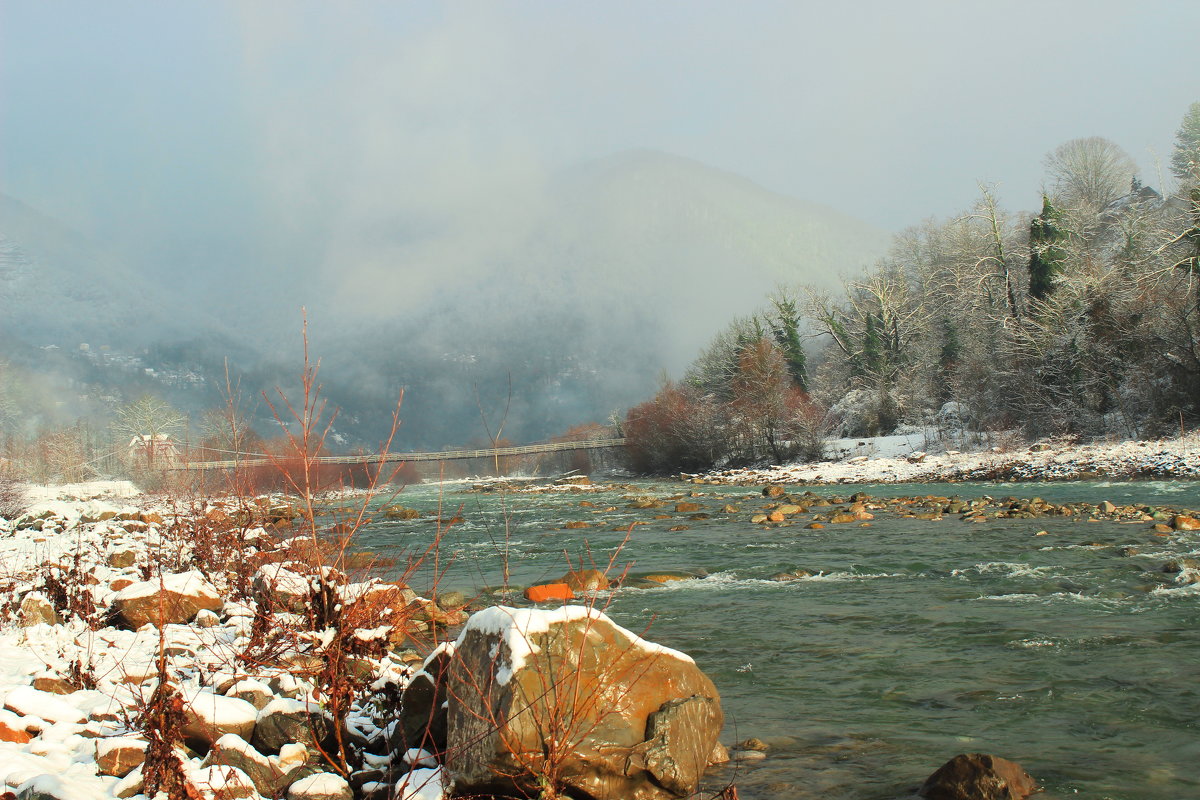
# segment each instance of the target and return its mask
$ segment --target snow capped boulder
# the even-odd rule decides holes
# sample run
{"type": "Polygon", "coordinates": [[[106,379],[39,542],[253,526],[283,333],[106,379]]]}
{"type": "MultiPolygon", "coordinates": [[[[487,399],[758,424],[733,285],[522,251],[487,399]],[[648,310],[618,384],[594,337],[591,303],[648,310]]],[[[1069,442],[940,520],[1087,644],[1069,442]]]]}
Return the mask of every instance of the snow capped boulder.
{"type": "Polygon", "coordinates": [[[244,679],[238,681],[224,692],[227,696],[235,697],[250,703],[260,711],[274,699],[275,695],[267,685],[259,681],[251,679],[244,679]]]}
{"type": "Polygon", "coordinates": [[[334,724],[330,715],[316,704],[279,696],[258,713],[258,720],[254,730],[253,743],[260,752],[277,753],[287,744],[296,743],[304,745],[312,751],[330,750],[334,724]]]}
{"type": "Polygon", "coordinates": [[[158,579],[134,583],[119,591],[114,598],[114,607],[121,620],[129,627],[135,630],[146,624],[180,624],[190,622],[201,609],[220,610],[224,603],[216,590],[198,570],[183,573],[165,575],[158,579]]]}
{"type": "Polygon", "coordinates": [[[83,723],[87,718],[78,708],[63,700],[57,695],[41,691],[28,686],[22,686],[9,691],[4,698],[4,707],[17,715],[35,717],[50,723],[83,723]]]}
{"type": "Polygon", "coordinates": [[[304,612],[312,590],[309,578],[287,568],[280,564],[265,564],[257,571],[252,582],[252,587],[259,602],[269,608],[279,611],[304,612]]]}
{"type": "Polygon", "coordinates": [[[258,710],[246,701],[201,690],[186,696],[184,736],[188,741],[206,748],[210,747],[227,734],[235,734],[243,739],[249,739],[255,729],[258,710]]]}
{"type": "Polygon", "coordinates": [[[188,785],[206,800],[258,800],[259,794],[250,778],[239,769],[229,766],[210,766],[191,771],[188,775],[188,785]]]}
{"type": "Polygon", "coordinates": [[[494,607],[474,614],[459,638],[447,672],[448,730],[445,766],[457,790],[466,793],[513,790],[533,792],[547,779],[569,792],[603,800],[666,800],[694,793],[723,723],[718,692],[689,656],[644,640],[619,626],[598,610],[581,605],[549,610],[494,607]]]}
{"type": "Polygon", "coordinates": [[[260,753],[251,745],[236,734],[226,734],[217,741],[201,766],[205,767],[222,766],[234,767],[249,777],[260,794],[267,797],[276,797],[287,787],[291,777],[304,765],[305,757],[282,761],[278,758],[271,758],[260,753]]]}
{"type": "Polygon", "coordinates": [[[353,796],[348,783],[341,777],[331,773],[320,773],[300,779],[289,787],[287,795],[288,800],[352,800],[353,796]]]}

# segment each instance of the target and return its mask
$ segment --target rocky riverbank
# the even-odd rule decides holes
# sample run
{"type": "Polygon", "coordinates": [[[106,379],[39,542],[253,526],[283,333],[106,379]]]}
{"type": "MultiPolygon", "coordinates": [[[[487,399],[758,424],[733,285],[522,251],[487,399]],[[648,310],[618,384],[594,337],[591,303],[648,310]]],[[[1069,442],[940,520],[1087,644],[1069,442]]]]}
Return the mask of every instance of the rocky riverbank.
{"type": "Polygon", "coordinates": [[[469,617],[461,594],[426,600],[403,584],[343,574],[348,562],[335,551],[320,552],[289,504],[264,499],[246,502],[172,501],[141,496],[127,483],[33,489],[26,512],[0,526],[0,797],[37,800],[147,797],[155,793],[211,799],[376,800],[440,798],[454,780],[462,785],[531,787],[591,781],[623,796],[662,800],[691,793],[714,751],[722,720],[716,689],[687,657],[643,640],[613,623],[589,603],[550,610],[492,607],[469,617]],[[540,663],[559,648],[579,661],[573,674],[583,685],[615,687],[602,707],[578,708],[549,702],[540,663]],[[526,688],[531,711],[517,736],[539,760],[509,751],[505,721],[520,713],[521,695],[482,689],[509,684],[526,688]],[[574,737],[541,740],[565,720],[574,737]],[[602,750],[611,756],[608,771],[588,753],[602,750]],[[655,680],[628,681],[630,669],[655,680]],[[590,646],[597,635],[609,643],[604,649],[590,646]],[[612,725],[614,709],[627,726],[612,725]]]}
{"type": "Polygon", "coordinates": [[[792,464],[774,467],[715,470],[704,474],[682,474],[681,479],[698,484],[746,485],[778,483],[805,484],[886,483],[926,483],[968,481],[1040,481],[1094,479],[1169,478],[1200,479],[1200,435],[1194,432],[1178,438],[1150,441],[1078,444],[1062,441],[1043,441],[1018,449],[993,448],[979,452],[961,452],[950,450],[939,454],[906,448],[904,452],[878,456],[870,454],[870,440],[857,443],[868,452],[839,460],[792,464]]]}

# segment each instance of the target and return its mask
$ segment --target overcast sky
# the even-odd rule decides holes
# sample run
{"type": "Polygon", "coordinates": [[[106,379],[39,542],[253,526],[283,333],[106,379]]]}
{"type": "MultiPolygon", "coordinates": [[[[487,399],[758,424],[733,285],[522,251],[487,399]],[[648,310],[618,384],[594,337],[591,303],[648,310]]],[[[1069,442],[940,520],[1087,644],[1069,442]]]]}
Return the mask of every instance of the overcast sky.
{"type": "Polygon", "coordinates": [[[45,2],[0,0],[0,189],[148,262],[159,258],[194,269],[180,253],[242,258],[269,251],[275,260],[324,236],[341,236],[333,220],[381,206],[402,212],[461,213],[487,194],[539,180],[560,166],[641,146],[660,149],[744,175],[770,189],[828,205],[890,230],[962,210],[976,197],[978,180],[999,182],[1002,201],[1012,209],[1036,207],[1044,155],[1067,138],[1101,135],[1118,142],[1141,164],[1145,182],[1158,186],[1155,158],[1166,160],[1182,114],[1200,95],[1200,1],[900,2],[495,2],[438,4],[417,2],[45,2]]]}

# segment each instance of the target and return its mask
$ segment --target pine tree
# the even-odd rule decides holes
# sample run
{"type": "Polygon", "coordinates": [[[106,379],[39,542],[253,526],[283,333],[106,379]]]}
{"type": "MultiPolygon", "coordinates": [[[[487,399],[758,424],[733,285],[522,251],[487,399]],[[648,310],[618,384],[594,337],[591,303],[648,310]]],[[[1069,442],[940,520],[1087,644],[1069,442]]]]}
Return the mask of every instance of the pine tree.
{"type": "Polygon", "coordinates": [[[1033,219],[1030,229],[1029,242],[1030,250],[1029,273],[1029,295],[1036,299],[1044,299],[1052,292],[1055,277],[1062,272],[1066,258],[1066,252],[1061,243],[1066,239],[1066,234],[1062,227],[1062,213],[1052,205],[1048,197],[1043,196],[1043,208],[1041,214],[1033,219]]]}
{"type": "Polygon", "coordinates": [[[1177,132],[1175,147],[1171,159],[1171,170],[1184,186],[1200,183],[1200,102],[1192,103],[1185,115],[1177,132]]]}
{"type": "Polygon", "coordinates": [[[793,384],[803,391],[807,391],[808,385],[806,355],[804,351],[799,333],[800,315],[795,302],[792,298],[781,296],[772,299],[776,314],[772,324],[772,333],[776,342],[786,361],[788,371],[793,384]]]}

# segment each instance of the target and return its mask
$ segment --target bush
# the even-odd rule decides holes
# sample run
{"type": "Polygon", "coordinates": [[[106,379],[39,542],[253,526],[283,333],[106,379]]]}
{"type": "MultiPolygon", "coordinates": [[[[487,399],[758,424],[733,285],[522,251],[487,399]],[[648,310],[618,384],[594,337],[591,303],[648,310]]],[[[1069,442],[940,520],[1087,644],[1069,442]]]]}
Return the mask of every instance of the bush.
{"type": "Polygon", "coordinates": [[[22,484],[12,477],[0,474],[0,518],[13,519],[22,515],[27,507],[22,484]]]}

